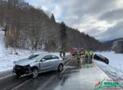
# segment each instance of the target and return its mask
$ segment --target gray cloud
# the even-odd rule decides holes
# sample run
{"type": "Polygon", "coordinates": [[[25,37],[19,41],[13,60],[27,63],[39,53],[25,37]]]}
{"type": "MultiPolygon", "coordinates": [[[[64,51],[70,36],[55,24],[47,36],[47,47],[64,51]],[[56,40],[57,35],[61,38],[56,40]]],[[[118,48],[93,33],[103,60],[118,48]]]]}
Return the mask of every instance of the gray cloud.
{"type": "Polygon", "coordinates": [[[101,34],[97,35],[97,39],[104,41],[111,40],[123,37],[123,22],[121,22],[115,25],[115,26],[110,28],[106,31],[101,34]]]}
{"type": "MultiPolygon", "coordinates": [[[[37,4],[37,6],[41,6],[41,7],[49,12],[50,12],[54,13],[55,17],[56,17],[57,21],[63,21],[69,26],[73,26],[73,28],[77,28],[81,31],[83,31],[95,37],[98,37],[98,39],[102,39],[104,37],[100,38],[97,36],[102,35],[104,35],[99,33],[101,33],[107,29],[107,33],[106,37],[109,38],[114,37],[116,36],[110,35],[110,31],[111,33],[113,29],[114,32],[116,32],[116,27],[117,25],[117,29],[122,27],[118,25],[119,23],[123,21],[123,6],[121,5],[117,6],[122,2],[123,2],[122,0],[47,0],[49,1],[43,0],[36,0],[37,4]],[[113,25],[117,24],[116,26],[115,26],[113,25]]],[[[26,0],[31,3],[31,1],[33,2],[32,5],[36,5],[36,3],[34,3],[34,0],[26,0]]],[[[118,33],[122,32],[122,30],[121,29],[118,33]]],[[[118,35],[117,33],[116,35],[118,35]]]]}
{"type": "Polygon", "coordinates": [[[113,9],[115,6],[115,0],[92,0],[93,2],[89,5],[87,9],[88,13],[97,14],[102,13],[109,10],[113,9]],[[113,8],[113,6],[114,6],[114,7],[113,8]]]}
{"type": "Polygon", "coordinates": [[[103,15],[99,18],[103,20],[107,20],[111,22],[115,21],[119,21],[123,20],[123,8],[119,9],[118,9],[107,12],[103,14],[103,15]]]}

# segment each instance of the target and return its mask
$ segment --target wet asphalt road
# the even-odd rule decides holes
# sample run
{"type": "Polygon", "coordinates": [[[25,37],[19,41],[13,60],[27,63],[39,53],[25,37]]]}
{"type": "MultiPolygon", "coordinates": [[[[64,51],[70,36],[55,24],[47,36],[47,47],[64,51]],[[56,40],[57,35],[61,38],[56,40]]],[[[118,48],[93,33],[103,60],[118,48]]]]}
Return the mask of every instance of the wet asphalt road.
{"type": "Polygon", "coordinates": [[[101,81],[107,78],[108,79],[107,75],[103,72],[95,65],[93,65],[93,66],[89,68],[85,68],[83,67],[81,68],[73,66],[66,66],[64,71],[61,73],[59,73],[55,71],[44,73],[40,74],[36,79],[32,79],[31,76],[25,76],[17,79],[11,72],[11,75],[9,71],[9,74],[7,74],[11,76],[6,76],[0,77],[0,90],[94,90],[95,86],[95,84],[97,81],[101,81]]]}
{"type": "Polygon", "coordinates": [[[17,79],[15,75],[10,72],[12,71],[7,72],[3,74],[1,74],[0,79],[0,90],[55,90],[56,86],[60,85],[58,84],[63,85],[65,81],[69,78],[72,73],[75,73],[79,71],[80,70],[74,67],[66,67],[64,71],[61,73],[59,73],[55,71],[45,73],[39,74],[39,75],[36,79],[32,79],[31,76],[26,76],[18,78],[17,79]]]}

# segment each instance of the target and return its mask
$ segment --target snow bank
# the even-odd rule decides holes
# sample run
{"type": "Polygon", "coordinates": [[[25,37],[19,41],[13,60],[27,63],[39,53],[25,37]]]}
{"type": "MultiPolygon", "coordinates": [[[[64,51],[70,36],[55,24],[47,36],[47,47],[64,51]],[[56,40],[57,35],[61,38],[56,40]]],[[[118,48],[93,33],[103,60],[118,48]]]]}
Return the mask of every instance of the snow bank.
{"type": "Polygon", "coordinates": [[[123,79],[123,54],[117,54],[113,52],[96,52],[99,54],[106,56],[109,60],[110,61],[109,65],[107,65],[103,63],[96,61],[95,61],[97,65],[101,68],[106,72],[112,76],[112,77],[116,79],[116,78],[119,79],[123,79]]]}
{"type": "Polygon", "coordinates": [[[113,67],[111,68],[116,68],[122,71],[123,71],[123,54],[117,54],[113,52],[96,52],[107,57],[110,61],[109,66],[113,67]]]}
{"type": "MultiPolygon", "coordinates": [[[[8,70],[11,70],[13,67],[13,62],[21,59],[26,58],[32,54],[32,52],[27,50],[20,50],[18,49],[15,51],[19,54],[17,55],[13,53],[10,53],[13,51],[11,49],[7,49],[9,50],[5,50],[7,51],[2,54],[0,54],[0,72],[8,70]]],[[[34,51],[34,53],[35,53],[35,52],[34,51]]],[[[43,53],[43,52],[42,51],[42,53],[43,53]]]]}
{"type": "Polygon", "coordinates": [[[5,47],[4,32],[4,30],[3,32],[1,27],[0,30],[0,72],[12,69],[13,67],[13,62],[19,60],[23,58],[27,58],[29,56],[34,53],[46,53],[42,51],[34,51],[32,52],[28,50],[17,49],[15,50],[12,48],[10,48],[6,49],[5,47]],[[15,51],[18,53],[18,55],[14,53],[16,52],[15,51]]]}

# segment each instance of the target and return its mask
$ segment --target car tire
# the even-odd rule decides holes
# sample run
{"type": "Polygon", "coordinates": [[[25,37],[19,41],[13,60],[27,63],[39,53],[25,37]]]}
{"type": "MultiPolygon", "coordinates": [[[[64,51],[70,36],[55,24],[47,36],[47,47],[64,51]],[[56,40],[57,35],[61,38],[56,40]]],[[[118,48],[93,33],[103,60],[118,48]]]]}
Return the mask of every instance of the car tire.
{"type": "Polygon", "coordinates": [[[58,72],[62,72],[64,68],[63,64],[60,64],[58,67],[58,72]]]}
{"type": "Polygon", "coordinates": [[[37,68],[33,68],[32,71],[32,78],[37,78],[38,74],[38,69],[37,68]]]}

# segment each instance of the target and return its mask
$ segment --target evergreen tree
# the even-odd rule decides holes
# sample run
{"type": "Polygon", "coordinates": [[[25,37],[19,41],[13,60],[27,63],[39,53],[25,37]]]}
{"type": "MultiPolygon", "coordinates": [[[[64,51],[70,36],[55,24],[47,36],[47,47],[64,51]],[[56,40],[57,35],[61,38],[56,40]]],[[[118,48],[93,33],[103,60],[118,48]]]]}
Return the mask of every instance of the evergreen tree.
{"type": "Polygon", "coordinates": [[[54,15],[52,13],[51,20],[55,23],[56,22],[55,19],[54,15]]]}

